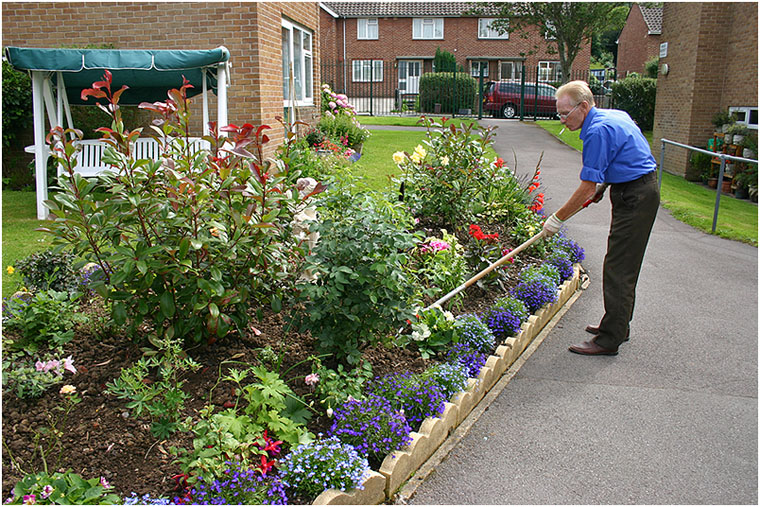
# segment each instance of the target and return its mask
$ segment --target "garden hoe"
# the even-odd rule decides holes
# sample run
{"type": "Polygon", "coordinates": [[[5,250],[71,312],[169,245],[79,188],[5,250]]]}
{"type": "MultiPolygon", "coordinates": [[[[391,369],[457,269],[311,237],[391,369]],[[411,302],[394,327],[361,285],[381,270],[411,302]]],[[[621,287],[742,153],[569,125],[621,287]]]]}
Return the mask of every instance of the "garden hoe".
{"type": "MultiPolygon", "coordinates": [[[[516,255],[529,247],[535,242],[546,235],[543,229],[538,233],[490,265],[458,287],[433,303],[424,310],[427,310],[437,305],[441,305],[462,291],[469,287],[496,268],[504,264],[516,255]]],[[[579,208],[564,220],[568,220],[574,215],[594,202],[600,201],[608,185],[607,184],[601,185],[597,185],[597,192],[579,208]]]]}

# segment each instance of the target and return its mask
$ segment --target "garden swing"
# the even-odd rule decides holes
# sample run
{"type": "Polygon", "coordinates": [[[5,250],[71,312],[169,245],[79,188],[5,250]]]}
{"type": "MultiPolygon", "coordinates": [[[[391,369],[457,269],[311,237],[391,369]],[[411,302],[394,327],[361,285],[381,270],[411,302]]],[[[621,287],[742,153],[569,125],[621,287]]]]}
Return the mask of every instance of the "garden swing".
{"type": "MultiPolygon", "coordinates": [[[[227,93],[230,53],[223,45],[213,50],[127,50],[30,48],[6,47],[6,59],[15,69],[31,72],[33,97],[34,145],[26,147],[26,151],[35,155],[37,219],[48,219],[48,210],[43,202],[48,199],[47,162],[50,152],[46,143],[45,114],[51,128],[64,125],[64,116],[69,128],[74,128],[70,105],[95,105],[93,100],[86,102],[81,100],[81,91],[102,79],[104,69],[113,74],[112,90],[118,90],[125,84],[130,88],[121,95],[120,104],[129,105],[166,100],[168,90],[181,87],[183,75],[193,87],[188,90],[188,96],[203,94],[203,121],[204,135],[208,133],[209,112],[208,95],[209,88],[217,94],[217,120],[219,125],[227,125],[227,93]]],[[[77,172],[85,176],[94,176],[110,168],[100,160],[106,145],[99,140],[82,140],[79,145],[77,172]]],[[[159,151],[157,143],[151,138],[136,141],[135,150],[138,158],[157,158],[159,151]]]]}

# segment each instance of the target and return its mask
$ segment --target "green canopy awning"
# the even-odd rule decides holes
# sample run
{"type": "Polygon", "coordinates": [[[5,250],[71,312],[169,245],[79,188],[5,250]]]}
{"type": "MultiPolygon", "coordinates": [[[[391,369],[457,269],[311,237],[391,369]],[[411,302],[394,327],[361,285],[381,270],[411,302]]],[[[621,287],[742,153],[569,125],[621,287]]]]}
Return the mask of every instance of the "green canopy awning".
{"type": "MultiPolygon", "coordinates": [[[[6,47],[6,56],[9,63],[17,70],[61,72],[70,104],[94,104],[93,98],[86,102],[81,101],[81,90],[92,87],[92,83],[102,79],[104,69],[108,69],[113,75],[112,91],[119,90],[125,83],[129,88],[120,98],[120,104],[128,105],[167,100],[167,90],[182,86],[182,75],[194,86],[188,92],[189,97],[203,92],[202,77],[206,76],[208,88],[216,92],[216,70],[218,64],[230,60],[229,51],[224,47],[208,50],[116,50],[94,49],[59,49],[6,47]]],[[[55,84],[56,74],[52,75],[55,84]]]]}

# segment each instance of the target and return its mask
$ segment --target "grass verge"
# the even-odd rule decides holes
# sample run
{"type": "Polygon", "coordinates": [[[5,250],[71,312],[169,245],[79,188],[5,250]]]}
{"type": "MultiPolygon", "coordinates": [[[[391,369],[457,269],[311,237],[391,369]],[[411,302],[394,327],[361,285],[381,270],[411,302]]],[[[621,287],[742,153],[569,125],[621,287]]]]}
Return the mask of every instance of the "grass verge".
{"type": "MultiPolygon", "coordinates": [[[[662,179],[661,196],[662,206],[670,210],[675,218],[704,232],[712,234],[712,224],[716,195],[716,191],[698,183],[690,182],[681,177],[665,172],[662,179]]],[[[758,245],[758,206],[746,200],[737,199],[729,195],[722,194],[715,234],[723,238],[744,242],[756,246],[758,245]]],[[[539,121],[535,123],[578,151],[582,150],[582,142],[579,137],[580,131],[571,132],[567,129],[559,136],[563,125],[556,121],[539,121]]],[[[644,132],[651,149],[653,141],[651,132],[644,132]]]]}
{"type": "MultiPolygon", "coordinates": [[[[359,116],[358,119],[362,125],[376,125],[399,126],[422,126],[419,124],[420,116],[359,116]]],[[[447,117],[447,125],[454,124],[459,128],[464,124],[477,124],[477,120],[457,118],[452,119],[447,117]]],[[[440,117],[431,117],[435,121],[440,121],[440,117]]]]}
{"type": "Polygon", "coordinates": [[[52,236],[34,230],[48,222],[36,220],[36,193],[32,192],[2,190],[2,296],[6,297],[12,294],[22,281],[18,272],[8,275],[7,266],[13,266],[15,262],[33,253],[47,249],[51,247],[52,236]]]}

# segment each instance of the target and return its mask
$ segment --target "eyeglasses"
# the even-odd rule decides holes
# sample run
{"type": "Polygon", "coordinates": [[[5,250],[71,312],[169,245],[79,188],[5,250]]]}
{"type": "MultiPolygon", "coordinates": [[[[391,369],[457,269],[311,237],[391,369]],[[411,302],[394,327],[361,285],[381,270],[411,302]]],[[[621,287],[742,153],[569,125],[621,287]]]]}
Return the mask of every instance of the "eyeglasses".
{"type": "Polygon", "coordinates": [[[558,115],[561,120],[565,120],[578,108],[581,103],[579,103],[574,107],[567,113],[562,114],[558,114],[558,115]]]}

